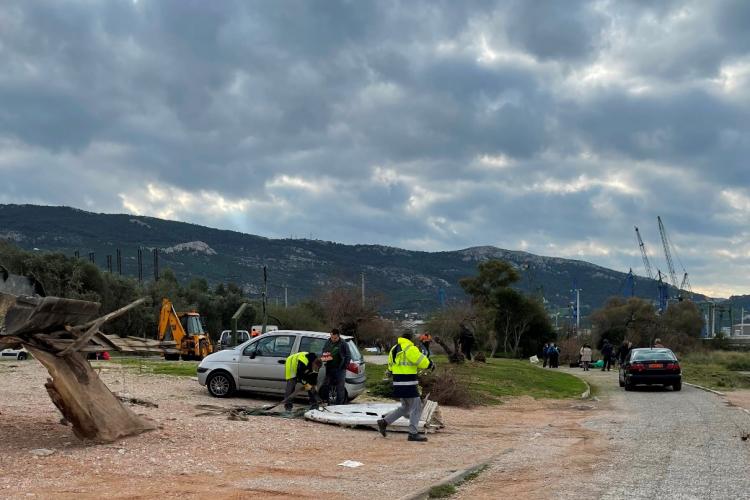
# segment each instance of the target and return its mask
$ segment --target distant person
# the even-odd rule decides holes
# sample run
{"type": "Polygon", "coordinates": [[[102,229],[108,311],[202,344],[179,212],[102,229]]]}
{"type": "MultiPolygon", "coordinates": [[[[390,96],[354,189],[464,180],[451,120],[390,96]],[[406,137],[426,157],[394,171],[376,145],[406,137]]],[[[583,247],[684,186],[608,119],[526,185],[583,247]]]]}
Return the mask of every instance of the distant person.
{"type": "Polygon", "coordinates": [[[629,353],[632,348],[632,342],[624,340],[621,345],[619,349],[617,354],[619,365],[620,366],[624,365],[629,353]]]}
{"type": "Polygon", "coordinates": [[[580,351],[580,361],[584,371],[589,371],[590,366],[592,359],[592,349],[589,344],[584,344],[580,351]]]}
{"type": "Polygon", "coordinates": [[[420,335],[419,339],[422,345],[427,356],[430,357],[431,355],[430,346],[432,342],[432,337],[429,332],[425,331],[422,335],[420,335]]]}
{"type": "Polygon", "coordinates": [[[555,343],[551,343],[548,350],[550,368],[559,368],[559,357],[560,351],[558,347],[555,343]]]}
{"type": "Polygon", "coordinates": [[[323,355],[322,360],[325,362],[326,372],[324,384],[321,388],[321,399],[329,404],[331,387],[336,387],[336,405],[342,405],[346,403],[345,377],[347,368],[351,360],[351,355],[346,342],[342,340],[338,328],[333,328],[329,339],[323,347],[323,355]]]}
{"type": "Polygon", "coordinates": [[[256,328],[253,328],[250,336],[254,338],[259,336],[260,334],[256,328]]]}
{"type": "Polygon", "coordinates": [[[310,402],[310,409],[317,408],[317,397],[315,391],[315,387],[317,383],[317,376],[322,363],[315,353],[309,353],[304,351],[288,356],[285,362],[285,376],[287,383],[285,391],[285,411],[291,411],[293,407],[293,403],[291,397],[295,390],[297,383],[302,383],[305,390],[307,390],[310,402]]]}
{"type": "Polygon", "coordinates": [[[657,338],[654,340],[654,344],[653,347],[656,348],[664,348],[666,347],[662,344],[661,339],[657,338]]]}
{"type": "Polygon", "coordinates": [[[473,359],[471,353],[475,340],[474,334],[464,325],[466,324],[461,323],[460,328],[459,340],[461,347],[462,352],[467,360],[473,359]]]}
{"type": "Polygon", "coordinates": [[[542,349],[543,367],[547,367],[549,358],[549,343],[545,343],[542,349]]]}
{"type": "Polygon", "coordinates": [[[612,365],[614,354],[614,349],[608,340],[609,339],[604,339],[601,351],[603,359],[602,371],[610,371],[612,365]]]}

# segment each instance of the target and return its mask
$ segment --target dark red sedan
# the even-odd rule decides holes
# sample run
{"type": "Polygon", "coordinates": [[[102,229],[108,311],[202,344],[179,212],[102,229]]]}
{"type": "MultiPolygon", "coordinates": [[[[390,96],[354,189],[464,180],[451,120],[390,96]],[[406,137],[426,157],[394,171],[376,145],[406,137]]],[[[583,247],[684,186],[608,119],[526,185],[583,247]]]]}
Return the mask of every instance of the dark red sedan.
{"type": "Polygon", "coordinates": [[[625,362],[621,366],[619,372],[619,385],[629,392],[635,385],[656,385],[671,386],[674,391],[681,391],[681,368],[675,355],[670,349],[662,348],[637,348],[631,350],[625,362]]]}

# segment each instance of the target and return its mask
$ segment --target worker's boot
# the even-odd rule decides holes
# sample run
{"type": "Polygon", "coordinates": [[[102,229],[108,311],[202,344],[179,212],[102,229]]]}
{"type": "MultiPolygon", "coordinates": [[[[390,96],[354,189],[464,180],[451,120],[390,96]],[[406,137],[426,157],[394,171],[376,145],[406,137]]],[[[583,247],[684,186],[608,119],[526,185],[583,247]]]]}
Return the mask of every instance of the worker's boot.
{"type": "Polygon", "coordinates": [[[387,429],[386,431],[387,426],[387,422],[383,419],[379,419],[377,422],[379,432],[380,432],[383,437],[387,437],[387,429]]]}
{"type": "Polygon", "coordinates": [[[408,436],[408,441],[425,442],[429,440],[426,436],[416,433],[418,434],[411,434],[411,432],[408,436]]]}

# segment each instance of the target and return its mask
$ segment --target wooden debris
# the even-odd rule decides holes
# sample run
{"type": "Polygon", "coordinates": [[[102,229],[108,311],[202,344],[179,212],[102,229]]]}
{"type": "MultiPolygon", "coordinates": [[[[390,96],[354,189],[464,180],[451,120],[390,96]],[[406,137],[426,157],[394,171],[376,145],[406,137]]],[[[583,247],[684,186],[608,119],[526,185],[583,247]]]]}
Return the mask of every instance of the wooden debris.
{"type": "MultiPolygon", "coordinates": [[[[144,303],[144,298],[98,318],[99,303],[53,297],[43,297],[30,295],[42,289],[30,280],[7,273],[0,269],[0,348],[23,346],[48,369],[51,377],[45,385],[50,397],[66,421],[70,422],[77,438],[108,442],[157,428],[155,423],[133,413],[107,388],[85,358],[84,353],[114,350],[136,353],[178,353],[175,343],[104,334],[100,329],[105,323],[144,303]]],[[[156,404],[135,398],[129,398],[127,402],[144,406],[156,406],[156,404]]]]}

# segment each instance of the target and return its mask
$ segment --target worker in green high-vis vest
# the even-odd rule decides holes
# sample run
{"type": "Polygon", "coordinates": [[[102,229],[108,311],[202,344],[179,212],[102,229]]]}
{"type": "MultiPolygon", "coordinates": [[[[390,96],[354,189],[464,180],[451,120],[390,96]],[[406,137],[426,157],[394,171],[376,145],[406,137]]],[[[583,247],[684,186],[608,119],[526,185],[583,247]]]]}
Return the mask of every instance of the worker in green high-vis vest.
{"type": "Polygon", "coordinates": [[[317,407],[318,400],[315,387],[317,383],[317,375],[322,363],[315,353],[301,352],[288,356],[285,362],[285,378],[287,382],[284,403],[286,411],[291,411],[293,407],[292,397],[295,391],[297,383],[302,383],[305,390],[307,390],[310,401],[311,408],[317,407]]]}

